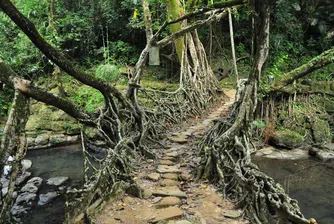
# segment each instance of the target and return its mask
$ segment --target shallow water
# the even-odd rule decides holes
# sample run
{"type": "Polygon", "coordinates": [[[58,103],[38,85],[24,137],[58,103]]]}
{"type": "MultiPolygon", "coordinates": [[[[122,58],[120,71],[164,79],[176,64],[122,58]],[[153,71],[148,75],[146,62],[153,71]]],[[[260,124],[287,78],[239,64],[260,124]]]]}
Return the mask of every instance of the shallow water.
{"type": "MultiPolygon", "coordinates": [[[[83,174],[83,158],[80,144],[75,145],[28,151],[25,159],[31,160],[33,164],[29,171],[33,175],[30,177],[38,176],[43,178],[43,184],[39,191],[39,194],[58,190],[57,187],[46,185],[46,180],[51,177],[68,176],[70,181],[66,182],[66,186],[79,187],[82,185],[84,179],[83,174]]],[[[38,206],[37,204],[38,198],[34,203],[32,208],[29,212],[29,214],[22,219],[23,223],[32,224],[58,224],[63,223],[65,211],[64,207],[65,199],[64,195],[61,195],[44,206],[38,206]]]]}
{"type": "Polygon", "coordinates": [[[272,177],[278,182],[283,185],[284,189],[288,192],[290,197],[298,200],[302,212],[306,218],[315,218],[319,224],[334,224],[334,162],[323,162],[312,159],[302,160],[279,160],[271,159],[257,158],[252,161],[256,163],[263,172],[272,177]]]}

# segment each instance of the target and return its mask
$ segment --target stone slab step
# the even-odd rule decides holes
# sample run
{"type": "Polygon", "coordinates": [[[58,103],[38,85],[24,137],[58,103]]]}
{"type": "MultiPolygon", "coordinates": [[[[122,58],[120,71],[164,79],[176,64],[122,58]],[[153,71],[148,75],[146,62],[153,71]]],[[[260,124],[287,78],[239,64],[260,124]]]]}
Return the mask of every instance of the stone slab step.
{"type": "Polygon", "coordinates": [[[159,163],[162,165],[172,165],[175,163],[173,161],[169,160],[161,160],[159,163]]]}
{"type": "Polygon", "coordinates": [[[159,196],[172,196],[182,198],[186,198],[187,196],[186,194],[177,187],[175,186],[171,186],[173,187],[163,187],[157,190],[155,190],[151,193],[154,195],[159,196]]]}
{"type": "Polygon", "coordinates": [[[157,169],[157,172],[160,173],[181,173],[182,171],[178,168],[175,166],[159,165],[157,169]]]}
{"type": "Polygon", "coordinates": [[[158,212],[157,216],[154,218],[152,222],[155,223],[157,223],[161,221],[166,221],[172,219],[178,218],[183,216],[184,214],[182,210],[176,207],[167,207],[169,208],[162,209],[158,212]]]}
{"type": "Polygon", "coordinates": [[[166,174],[162,174],[162,178],[166,179],[177,180],[178,180],[178,174],[174,173],[164,173],[166,174]]]}
{"type": "Polygon", "coordinates": [[[161,186],[177,186],[180,184],[175,180],[167,179],[163,179],[160,183],[161,186]]]}

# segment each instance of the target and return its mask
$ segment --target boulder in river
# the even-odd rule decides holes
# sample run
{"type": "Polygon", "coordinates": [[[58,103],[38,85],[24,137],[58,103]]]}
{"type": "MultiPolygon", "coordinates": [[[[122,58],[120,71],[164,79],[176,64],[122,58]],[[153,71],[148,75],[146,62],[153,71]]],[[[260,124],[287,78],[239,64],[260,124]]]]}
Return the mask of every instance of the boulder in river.
{"type": "Polygon", "coordinates": [[[60,186],[61,185],[69,179],[68,177],[53,177],[55,178],[50,178],[47,180],[47,184],[50,185],[60,186]]]}
{"type": "Polygon", "coordinates": [[[276,146],[277,146],[289,149],[297,148],[303,145],[304,141],[304,137],[297,133],[293,131],[286,129],[278,131],[277,131],[273,137],[271,137],[270,142],[272,144],[276,146]]]}
{"type": "Polygon", "coordinates": [[[14,204],[11,209],[12,216],[13,214],[14,216],[22,214],[27,213],[27,210],[30,209],[30,208],[15,204],[14,204]]]}
{"type": "Polygon", "coordinates": [[[40,136],[39,134],[35,140],[35,145],[38,146],[43,146],[48,144],[49,140],[49,135],[45,134],[41,134],[40,136]]]}
{"type": "Polygon", "coordinates": [[[42,183],[43,179],[40,177],[34,177],[30,179],[27,183],[33,183],[35,186],[40,187],[42,183]]]}
{"type": "Polygon", "coordinates": [[[18,196],[16,200],[16,205],[27,204],[28,204],[35,200],[37,195],[35,193],[31,193],[25,192],[19,195],[18,196]]]}
{"type": "Polygon", "coordinates": [[[23,159],[21,162],[22,168],[22,170],[26,170],[30,169],[32,165],[32,161],[27,159],[23,159]]]}
{"type": "Polygon", "coordinates": [[[38,205],[42,206],[50,202],[50,201],[58,196],[58,193],[56,192],[49,192],[45,194],[40,194],[39,197],[38,205]]]}
{"type": "Polygon", "coordinates": [[[18,176],[16,180],[15,184],[18,186],[24,183],[31,175],[31,173],[29,172],[24,172],[24,173],[18,176]]]}
{"type": "Polygon", "coordinates": [[[21,192],[37,193],[35,192],[37,192],[39,188],[32,183],[27,183],[26,185],[21,188],[21,192]]]}

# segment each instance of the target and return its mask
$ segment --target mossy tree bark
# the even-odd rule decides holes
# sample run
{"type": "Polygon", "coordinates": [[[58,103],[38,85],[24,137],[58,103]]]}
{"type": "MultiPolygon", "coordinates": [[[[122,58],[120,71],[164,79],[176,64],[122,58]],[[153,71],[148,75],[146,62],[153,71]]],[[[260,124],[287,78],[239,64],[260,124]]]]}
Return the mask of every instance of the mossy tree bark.
{"type": "MultiPolygon", "coordinates": [[[[7,196],[3,196],[1,191],[0,194],[0,202],[1,206],[0,215],[0,220],[5,223],[12,223],[10,209],[14,200],[12,196],[15,189],[15,185],[16,179],[20,170],[21,161],[25,155],[26,149],[26,144],[25,127],[29,117],[29,97],[25,96],[20,90],[15,90],[14,100],[13,101],[11,110],[5,127],[6,133],[3,137],[1,146],[0,151],[1,164],[7,157],[9,155],[13,156],[15,160],[12,164],[12,170],[8,188],[7,196]]],[[[3,171],[3,166],[0,164],[0,170],[3,171]]],[[[1,182],[0,184],[0,189],[2,189],[1,182]]]]}
{"type": "Polygon", "coordinates": [[[255,1],[254,7],[257,15],[255,18],[255,32],[256,36],[253,63],[248,79],[239,83],[236,99],[229,117],[226,121],[218,121],[215,125],[207,134],[200,145],[202,161],[198,171],[198,177],[208,179],[220,183],[221,189],[226,197],[233,199],[237,204],[238,207],[243,208],[252,223],[294,223],[308,223],[300,212],[297,202],[288,197],[281,186],[275,183],[273,179],[260,172],[255,164],[252,163],[250,155],[254,148],[250,140],[250,123],[253,119],[257,103],[257,95],[259,80],[264,70],[269,48],[269,26],[271,5],[271,1],[268,0],[264,1],[255,1]]]}

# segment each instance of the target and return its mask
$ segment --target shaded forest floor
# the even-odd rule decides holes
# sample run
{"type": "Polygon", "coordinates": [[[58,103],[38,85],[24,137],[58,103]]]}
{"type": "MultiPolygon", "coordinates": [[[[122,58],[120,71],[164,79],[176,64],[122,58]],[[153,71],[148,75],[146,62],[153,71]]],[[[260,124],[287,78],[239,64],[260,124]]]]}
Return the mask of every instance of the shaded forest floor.
{"type": "Polygon", "coordinates": [[[168,138],[163,140],[163,144],[167,145],[167,149],[157,149],[157,159],[138,161],[138,167],[134,168],[133,178],[143,193],[140,198],[126,194],[119,200],[114,199],[107,203],[102,211],[95,218],[96,223],[103,224],[109,223],[140,224],[148,223],[211,224],[225,223],[234,224],[248,223],[241,216],[238,210],[233,209],[233,202],[223,199],[222,195],[217,191],[216,187],[207,183],[202,183],[193,179],[192,172],[199,161],[197,146],[198,141],[211,126],[214,120],[227,116],[230,108],[234,101],[235,89],[225,91],[227,98],[204,118],[196,118],[189,121],[179,130],[168,134],[168,138]]]}

